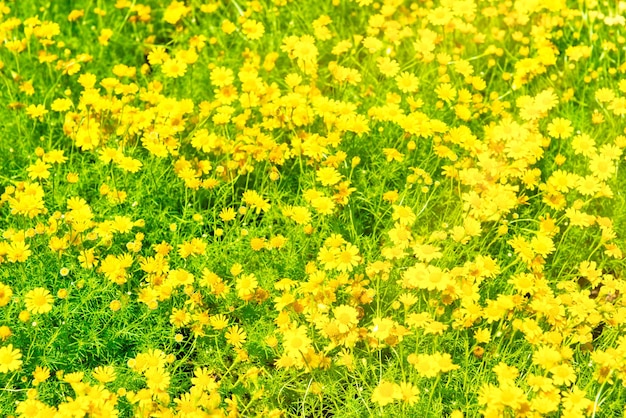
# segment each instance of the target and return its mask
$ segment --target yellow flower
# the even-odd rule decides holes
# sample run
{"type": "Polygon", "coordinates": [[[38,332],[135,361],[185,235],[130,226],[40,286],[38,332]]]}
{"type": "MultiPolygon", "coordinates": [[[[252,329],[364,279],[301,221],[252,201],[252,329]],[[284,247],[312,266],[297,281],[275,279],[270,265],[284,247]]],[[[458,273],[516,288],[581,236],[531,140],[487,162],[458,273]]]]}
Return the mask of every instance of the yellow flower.
{"type": "Polygon", "coordinates": [[[407,382],[400,382],[400,389],[402,396],[402,401],[410,405],[415,404],[418,400],[419,396],[418,396],[420,392],[418,388],[412,384],[407,382]]]}
{"type": "Polygon", "coordinates": [[[161,64],[166,61],[169,60],[169,56],[166,51],[165,48],[161,47],[155,47],[148,55],[148,61],[152,66],[161,64]]]}
{"type": "Polygon", "coordinates": [[[527,402],[527,399],[522,389],[510,383],[506,383],[501,385],[498,391],[498,396],[495,401],[498,402],[513,409],[519,409],[522,404],[527,402]]]}
{"type": "Polygon", "coordinates": [[[45,313],[51,311],[53,302],[53,297],[47,289],[39,287],[30,291],[25,295],[25,299],[26,309],[30,312],[34,314],[45,313]]]}
{"type": "Polygon", "coordinates": [[[252,299],[258,286],[258,282],[254,274],[244,274],[237,279],[235,286],[239,298],[243,300],[248,301],[252,299]]]}
{"type": "Polygon", "coordinates": [[[416,220],[416,216],[413,211],[410,207],[397,205],[393,205],[393,210],[392,219],[398,222],[403,225],[411,225],[416,220]]]}
{"type": "Polygon", "coordinates": [[[164,75],[171,78],[175,78],[182,77],[185,73],[187,69],[187,65],[184,61],[177,59],[169,59],[164,62],[161,68],[164,75]]]}
{"type": "Polygon", "coordinates": [[[106,46],[109,44],[109,40],[113,35],[114,34],[113,30],[112,30],[108,28],[105,28],[100,31],[100,35],[98,37],[98,41],[101,45],[106,46]]]}
{"type": "Polygon", "coordinates": [[[373,318],[373,324],[370,328],[372,336],[373,336],[379,340],[383,340],[390,336],[394,330],[396,323],[395,321],[387,317],[382,318],[373,318]]]}
{"type": "Polygon", "coordinates": [[[390,58],[386,56],[384,57],[379,57],[377,60],[377,65],[380,72],[386,77],[394,77],[399,72],[400,66],[397,61],[390,58]]]}
{"type": "Polygon", "coordinates": [[[317,260],[322,264],[324,269],[329,270],[333,269],[338,265],[337,261],[338,249],[333,247],[331,248],[326,247],[322,247],[318,254],[317,260]]]}
{"type": "Polygon", "coordinates": [[[185,2],[176,1],[172,1],[168,6],[165,11],[163,16],[163,20],[168,23],[174,25],[178,23],[180,19],[184,17],[192,10],[191,7],[185,6],[185,2]]]}
{"type": "Polygon", "coordinates": [[[455,99],[457,92],[455,88],[451,84],[447,83],[439,84],[435,90],[435,91],[439,99],[440,99],[446,102],[449,102],[455,99]]]}
{"type": "Polygon", "coordinates": [[[395,161],[402,162],[404,157],[404,154],[400,153],[397,149],[393,148],[383,148],[383,153],[386,157],[386,161],[389,162],[395,161]]]}
{"type": "Polygon", "coordinates": [[[69,110],[69,109],[72,105],[72,103],[71,99],[65,98],[58,98],[53,101],[51,105],[51,109],[56,112],[63,112],[69,110]]]}
{"type": "Polygon", "coordinates": [[[10,301],[12,297],[13,293],[12,289],[7,285],[1,282],[0,283],[0,307],[7,305],[10,301]]]}
{"type": "Polygon", "coordinates": [[[419,84],[419,80],[416,76],[411,73],[407,72],[403,72],[395,78],[398,88],[398,89],[404,93],[413,93],[417,91],[419,84]]]}
{"type": "Polygon", "coordinates": [[[225,335],[227,342],[237,348],[241,348],[241,347],[245,342],[247,337],[245,331],[237,325],[232,325],[228,330],[225,335]]]}
{"type": "Polygon", "coordinates": [[[427,377],[436,377],[439,373],[459,369],[458,365],[453,364],[450,354],[446,353],[435,353],[431,355],[427,354],[420,354],[418,355],[412,354],[408,356],[408,362],[414,366],[420,375],[427,377]]]}
{"type": "Polygon", "coordinates": [[[27,167],[28,175],[30,179],[45,179],[49,178],[50,174],[49,169],[51,166],[39,159],[35,163],[27,167]]]}
{"type": "Polygon", "coordinates": [[[263,35],[265,31],[264,27],[262,23],[254,20],[250,19],[243,23],[242,27],[242,31],[247,38],[251,40],[256,40],[260,39],[263,35]]]}
{"type": "Polygon", "coordinates": [[[208,368],[196,368],[194,371],[194,377],[191,378],[191,383],[196,387],[201,390],[210,392],[214,390],[219,386],[216,382],[215,378],[208,368]]]}
{"type": "Polygon", "coordinates": [[[102,383],[108,383],[114,381],[116,377],[115,369],[111,366],[98,366],[93,370],[92,375],[95,379],[102,383]]]}
{"type": "Polygon", "coordinates": [[[562,357],[558,350],[548,346],[540,346],[533,354],[533,363],[540,366],[547,370],[552,368],[562,360],[562,357]]]}
{"type": "Polygon", "coordinates": [[[555,385],[559,386],[564,385],[568,386],[576,380],[576,375],[574,371],[573,367],[567,364],[560,364],[549,369],[552,379],[555,385]]]}
{"type": "Polygon", "coordinates": [[[564,408],[564,412],[563,416],[568,415],[576,415],[585,410],[597,412],[597,406],[595,406],[593,401],[586,397],[586,391],[579,389],[576,385],[572,389],[562,392],[562,404],[564,408]]]}
{"type": "Polygon", "coordinates": [[[574,130],[569,120],[562,118],[554,118],[548,125],[548,133],[551,137],[565,139],[570,137],[574,130]]]}
{"type": "Polygon", "coordinates": [[[234,23],[227,19],[225,19],[224,21],[223,19],[221,26],[221,30],[228,35],[232,33],[236,30],[236,27],[234,23]]]}
{"type": "Polygon", "coordinates": [[[397,190],[390,190],[392,191],[388,191],[383,194],[383,200],[387,201],[388,202],[393,203],[398,200],[399,196],[399,194],[397,190]]]}
{"type": "Polygon", "coordinates": [[[73,184],[77,183],[79,180],[79,174],[74,172],[71,172],[66,175],[66,179],[68,183],[73,184]]]}
{"type": "Polygon", "coordinates": [[[540,255],[544,257],[548,256],[550,253],[554,252],[556,248],[551,238],[539,232],[531,241],[531,246],[535,253],[540,255]]]}
{"type": "Polygon", "coordinates": [[[160,368],[152,367],[145,372],[145,376],[147,380],[146,383],[149,389],[153,391],[165,391],[169,387],[170,381],[170,374],[166,371],[160,368]]]}
{"type": "Polygon", "coordinates": [[[233,72],[230,68],[222,67],[216,67],[211,71],[210,76],[211,84],[216,87],[221,87],[228,86],[232,84],[234,80],[234,76],[233,72]]]}
{"type": "Polygon", "coordinates": [[[287,210],[283,211],[283,214],[291,219],[299,225],[304,225],[308,224],[311,220],[311,213],[309,209],[305,207],[299,206],[295,206],[287,210]]]}
{"type": "Polygon", "coordinates": [[[216,314],[218,315],[211,316],[209,321],[212,328],[216,330],[220,330],[228,326],[228,320],[227,320],[225,315],[221,314],[216,314]]]}
{"type": "Polygon", "coordinates": [[[478,330],[474,332],[474,337],[478,343],[489,343],[491,340],[491,333],[489,329],[483,328],[478,330]]]}
{"type": "Polygon", "coordinates": [[[438,7],[433,9],[432,9],[428,15],[428,19],[431,24],[438,26],[444,26],[448,24],[454,15],[452,11],[447,7],[438,7]]]}
{"type": "Polygon", "coordinates": [[[79,19],[84,16],[84,10],[77,10],[75,9],[70,12],[67,18],[67,19],[69,22],[73,22],[79,19]]]}
{"type": "Polygon", "coordinates": [[[592,156],[589,163],[589,168],[593,175],[597,177],[600,180],[607,180],[615,174],[616,170],[615,164],[610,157],[600,154],[592,156]]]}
{"type": "Polygon", "coordinates": [[[3,325],[1,326],[0,327],[0,340],[5,341],[12,335],[12,331],[11,330],[8,326],[4,325],[3,325]]]}
{"type": "Polygon", "coordinates": [[[256,238],[252,238],[250,242],[250,244],[251,248],[255,251],[259,251],[265,248],[266,244],[266,239],[263,237],[258,237],[256,238]]]}
{"type": "Polygon", "coordinates": [[[12,344],[0,348],[0,373],[5,373],[16,370],[23,364],[21,359],[22,355],[19,349],[14,349],[12,344]]]}
{"type": "Polygon", "coordinates": [[[50,377],[50,369],[47,367],[37,366],[33,372],[32,374],[34,379],[33,384],[34,385],[36,386],[50,377]]]}
{"type": "Polygon", "coordinates": [[[350,271],[361,262],[362,258],[359,254],[359,249],[351,243],[347,243],[344,247],[340,248],[336,255],[336,269],[340,271],[350,271]]]}
{"type": "Polygon", "coordinates": [[[502,384],[505,382],[513,382],[519,375],[519,370],[514,366],[510,366],[503,362],[501,362],[493,368],[493,370],[497,377],[498,381],[502,384]]]}
{"type": "Polygon", "coordinates": [[[121,308],[121,302],[118,300],[112,300],[109,305],[109,309],[114,312],[119,311],[121,308]]]}
{"type": "Polygon", "coordinates": [[[242,199],[244,203],[248,204],[251,208],[255,209],[256,213],[265,212],[270,209],[271,206],[268,200],[265,199],[254,190],[246,190],[243,194],[242,199]]]}
{"type": "Polygon", "coordinates": [[[341,174],[333,167],[324,167],[317,170],[316,175],[317,180],[324,186],[331,186],[337,184],[341,179],[341,174]]]}
{"type": "Polygon", "coordinates": [[[341,305],[334,308],[333,311],[339,332],[344,333],[355,327],[358,323],[358,311],[354,307],[346,305],[341,305]]]}
{"type": "Polygon", "coordinates": [[[311,200],[311,204],[317,212],[323,215],[331,215],[333,212],[336,206],[332,199],[326,196],[320,196],[311,200]]]}
{"type": "Polygon", "coordinates": [[[314,43],[314,37],[304,35],[295,44],[292,52],[294,57],[306,63],[311,64],[315,64],[317,59],[318,50],[314,43]]]}
{"type": "Polygon", "coordinates": [[[279,249],[281,248],[287,243],[288,239],[284,236],[282,234],[278,234],[278,235],[271,237],[267,245],[269,249],[279,249]]]}
{"type": "Polygon", "coordinates": [[[553,390],[554,388],[552,384],[552,379],[548,378],[548,377],[529,374],[526,378],[526,382],[535,392],[540,390],[546,392],[553,390]]]}
{"type": "Polygon", "coordinates": [[[307,335],[307,328],[304,326],[298,326],[284,331],[283,336],[283,346],[287,355],[292,357],[301,358],[302,354],[308,351],[311,346],[312,340],[307,335]]]}
{"type": "MultiPolygon", "coordinates": [[[[379,39],[372,36],[367,36],[369,37],[364,38],[362,42],[363,46],[367,49],[369,53],[373,54],[379,50],[383,47],[383,43],[379,39]]],[[[381,73],[385,74],[384,73],[383,70],[381,68],[381,73]]],[[[380,68],[380,63],[379,65],[379,70],[380,68]]],[[[378,64],[378,59],[377,62],[378,64]]]]}
{"type": "Polygon", "coordinates": [[[179,328],[186,325],[190,322],[192,318],[190,313],[184,309],[173,308],[172,313],[169,318],[170,322],[174,327],[179,328]]]}
{"type": "Polygon", "coordinates": [[[41,104],[37,105],[32,104],[27,107],[26,112],[29,117],[33,119],[38,119],[43,122],[43,118],[48,112],[48,111],[45,107],[45,106],[41,104]]]}
{"type": "Polygon", "coordinates": [[[399,385],[395,383],[383,380],[381,380],[377,387],[376,387],[372,393],[371,400],[372,402],[377,404],[380,406],[384,406],[392,403],[397,400],[402,399],[403,395],[401,389],[399,385]]]}
{"type": "Polygon", "coordinates": [[[131,173],[135,173],[139,171],[144,164],[140,161],[127,156],[122,156],[117,163],[118,167],[126,171],[131,173]]]}
{"type": "Polygon", "coordinates": [[[220,211],[219,215],[220,219],[224,222],[228,222],[234,220],[236,216],[236,211],[232,208],[224,208],[220,211]]]}
{"type": "Polygon", "coordinates": [[[58,164],[66,162],[68,159],[64,154],[64,150],[50,150],[43,155],[43,161],[47,163],[58,163],[58,164]]]}

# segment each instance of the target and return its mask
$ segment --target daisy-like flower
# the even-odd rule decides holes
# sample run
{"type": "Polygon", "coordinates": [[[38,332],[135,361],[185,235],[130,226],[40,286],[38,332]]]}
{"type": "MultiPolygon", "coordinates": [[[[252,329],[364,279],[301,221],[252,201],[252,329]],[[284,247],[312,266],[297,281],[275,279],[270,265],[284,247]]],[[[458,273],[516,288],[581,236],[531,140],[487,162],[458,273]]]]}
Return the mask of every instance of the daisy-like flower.
{"type": "Polygon", "coordinates": [[[411,73],[407,72],[403,72],[395,78],[399,90],[405,93],[413,93],[417,91],[419,84],[419,80],[416,76],[411,73]]]}
{"type": "Polygon", "coordinates": [[[337,265],[337,270],[342,271],[350,271],[361,262],[362,258],[359,254],[359,249],[351,243],[347,243],[343,248],[338,251],[336,259],[337,265]]]}
{"type": "Polygon", "coordinates": [[[0,283],[0,307],[7,305],[10,301],[13,294],[13,292],[11,288],[7,285],[1,282],[0,283]]]}
{"type": "Polygon", "coordinates": [[[257,40],[263,36],[265,29],[262,23],[251,19],[248,19],[242,26],[242,31],[248,39],[253,40],[257,40]]]}
{"type": "Polygon", "coordinates": [[[228,321],[225,315],[221,314],[216,314],[218,315],[211,316],[209,320],[210,326],[216,330],[219,330],[224,328],[228,325],[228,321]]]}
{"type": "Polygon", "coordinates": [[[311,345],[312,341],[307,335],[307,328],[304,326],[299,326],[285,331],[283,335],[283,346],[287,355],[290,356],[299,358],[302,354],[300,354],[306,352],[311,345]]]}
{"type": "Polygon", "coordinates": [[[176,78],[180,77],[184,75],[187,69],[187,65],[184,61],[177,59],[169,59],[165,61],[162,67],[162,72],[168,77],[172,78],[176,78]]]}
{"type": "Polygon", "coordinates": [[[258,286],[258,282],[254,274],[245,274],[237,279],[235,287],[237,291],[238,297],[246,301],[251,299],[255,292],[258,286]]]}
{"type": "Polygon", "coordinates": [[[98,366],[93,370],[92,375],[95,379],[102,383],[108,383],[114,381],[116,377],[115,369],[111,366],[98,366]]]}
{"type": "Polygon", "coordinates": [[[210,74],[210,79],[213,86],[218,87],[222,87],[227,86],[232,84],[234,80],[234,74],[231,68],[223,67],[215,67],[210,74]]]}
{"type": "Polygon", "coordinates": [[[419,389],[415,386],[410,383],[406,382],[402,382],[399,386],[400,386],[400,390],[402,395],[402,401],[409,405],[413,405],[418,401],[419,397],[419,389]]]}
{"type": "Polygon", "coordinates": [[[37,366],[33,372],[32,374],[33,378],[33,385],[36,386],[50,377],[50,369],[47,367],[37,366]]]}
{"type": "Polygon", "coordinates": [[[51,311],[53,303],[53,297],[47,289],[39,287],[30,291],[25,295],[25,299],[26,309],[30,312],[34,314],[46,313],[51,311]]]}
{"type": "Polygon", "coordinates": [[[552,379],[555,385],[559,386],[562,385],[568,385],[572,383],[576,380],[576,375],[574,369],[570,365],[566,364],[560,364],[549,369],[552,374],[552,379]]]}
{"type": "Polygon", "coordinates": [[[604,155],[600,154],[592,157],[589,163],[589,168],[593,175],[600,180],[606,180],[613,176],[616,171],[615,164],[610,158],[604,155]]]}
{"type": "Polygon", "coordinates": [[[227,342],[237,348],[240,348],[246,340],[247,336],[245,331],[237,325],[232,325],[228,330],[225,335],[227,342]]]}
{"type": "Polygon", "coordinates": [[[302,60],[304,62],[313,64],[317,61],[318,50],[314,43],[315,39],[310,36],[302,36],[300,40],[295,43],[293,51],[293,56],[298,59],[302,60]]]}
{"type": "Polygon", "coordinates": [[[399,385],[395,383],[383,380],[381,380],[377,387],[374,390],[371,397],[371,401],[379,405],[380,406],[384,406],[392,403],[397,400],[402,399],[403,395],[401,389],[399,385]]]}
{"type": "Polygon", "coordinates": [[[216,382],[215,378],[212,373],[209,369],[205,367],[206,368],[196,368],[194,371],[194,376],[196,377],[191,378],[191,383],[200,390],[204,390],[208,392],[215,390],[219,386],[216,382]]]}
{"type": "Polygon", "coordinates": [[[398,73],[400,69],[400,66],[397,61],[385,56],[386,57],[381,57],[377,59],[377,65],[380,72],[386,77],[395,77],[398,73]]]}
{"type": "Polygon", "coordinates": [[[219,216],[222,221],[227,222],[234,220],[237,214],[234,208],[224,208],[220,211],[219,216]]]}
{"type": "Polygon", "coordinates": [[[428,15],[428,19],[430,23],[436,26],[444,26],[448,24],[453,17],[453,13],[449,8],[445,7],[439,7],[432,10],[428,15]]]}
{"type": "Polygon", "coordinates": [[[438,98],[446,102],[451,102],[456,98],[457,92],[455,88],[449,83],[442,83],[437,86],[435,90],[436,94],[437,94],[438,98]]]}
{"type": "Polygon", "coordinates": [[[335,168],[331,167],[324,167],[317,170],[316,175],[317,180],[325,186],[331,186],[337,184],[341,179],[341,175],[335,168]]]}
{"type": "Polygon", "coordinates": [[[413,211],[410,207],[397,205],[393,205],[393,212],[392,217],[394,221],[398,221],[402,225],[410,225],[416,220],[416,216],[413,211]]]}
{"type": "Polygon", "coordinates": [[[572,134],[574,130],[569,120],[562,118],[554,118],[552,122],[548,124],[548,134],[555,138],[559,138],[564,139],[569,138],[572,134]]]}
{"type": "Polygon", "coordinates": [[[311,204],[315,209],[318,213],[325,215],[331,215],[335,208],[335,203],[329,197],[325,196],[321,196],[311,200],[311,204]]]}
{"type": "Polygon", "coordinates": [[[43,122],[43,118],[48,112],[48,111],[45,107],[45,106],[41,104],[37,105],[32,104],[27,107],[26,111],[27,115],[33,119],[38,119],[43,122]]]}
{"type": "Polygon", "coordinates": [[[343,333],[348,331],[353,328],[358,324],[358,311],[354,307],[347,305],[341,305],[333,308],[333,313],[335,317],[339,331],[343,333]]]}
{"type": "Polygon", "coordinates": [[[5,373],[16,370],[23,364],[21,359],[22,355],[19,349],[15,349],[12,344],[8,345],[0,348],[0,373],[5,373]]]}
{"type": "Polygon", "coordinates": [[[146,383],[149,389],[153,391],[164,391],[169,387],[170,383],[170,373],[160,368],[151,367],[146,371],[145,375],[146,379],[146,383]]]}
{"type": "Polygon", "coordinates": [[[59,112],[64,112],[68,110],[69,110],[72,105],[72,101],[70,99],[66,98],[56,98],[51,105],[51,109],[54,111],[59,112]]]}

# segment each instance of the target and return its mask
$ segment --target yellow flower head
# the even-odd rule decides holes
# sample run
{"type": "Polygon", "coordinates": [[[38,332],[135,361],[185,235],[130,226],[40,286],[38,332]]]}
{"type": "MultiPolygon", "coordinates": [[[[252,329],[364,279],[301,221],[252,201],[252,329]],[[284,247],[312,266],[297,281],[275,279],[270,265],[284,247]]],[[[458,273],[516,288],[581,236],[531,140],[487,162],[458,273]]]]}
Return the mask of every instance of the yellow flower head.
{"type": "Polygon", "coordinates": [[[54,301],[53,297],[47,289],[39,287],[30,291],[25,295],[25,299],[26,309],[30,312],[34,314],[39,314],[46,313],[52,310],[53,301],[54,301]]]}
{"type": "Polygon", "coordinates": [[[23,364],[21,359],[22,355],[20,349],[14,349],[13,344],[8,345],[0,348],[0,373],[5,373],[16,370],[23,364]]]}

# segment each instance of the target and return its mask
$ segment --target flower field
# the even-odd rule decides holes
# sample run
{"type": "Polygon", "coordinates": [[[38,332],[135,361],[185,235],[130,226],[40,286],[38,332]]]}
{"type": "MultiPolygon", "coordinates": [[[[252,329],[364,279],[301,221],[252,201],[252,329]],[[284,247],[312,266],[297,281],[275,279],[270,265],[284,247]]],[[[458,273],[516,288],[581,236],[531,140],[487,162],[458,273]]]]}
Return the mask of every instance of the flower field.
{"type": "Polygon", "coordinates": [[[4,0],[0,8],[0,417],[44,417],[626,417],[626,119],[626,0],[78,0],[4,0]]]}

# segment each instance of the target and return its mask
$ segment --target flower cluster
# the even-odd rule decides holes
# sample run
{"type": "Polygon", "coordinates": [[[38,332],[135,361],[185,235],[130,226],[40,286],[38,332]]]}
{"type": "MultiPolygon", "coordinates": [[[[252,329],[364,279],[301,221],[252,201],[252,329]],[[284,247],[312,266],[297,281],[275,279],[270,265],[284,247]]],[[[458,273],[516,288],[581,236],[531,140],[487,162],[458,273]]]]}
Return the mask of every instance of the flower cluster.
{"type": "Polygon", "coordinates": [[[626,2],[508,1],[446,0],[409,2],[400,0],[256,1],[205,2],[178,0],[55,3],[46,9],[28,0],[0,3],[0,66],[6,103],[0,110],[6,131],[0,145],[0,407],[1,416],[277,417],[300,416],[615,416],[624,414],[623,386],[626,382],[625,214],[626,80],[620,52],[625,45],[626,2]]]}

